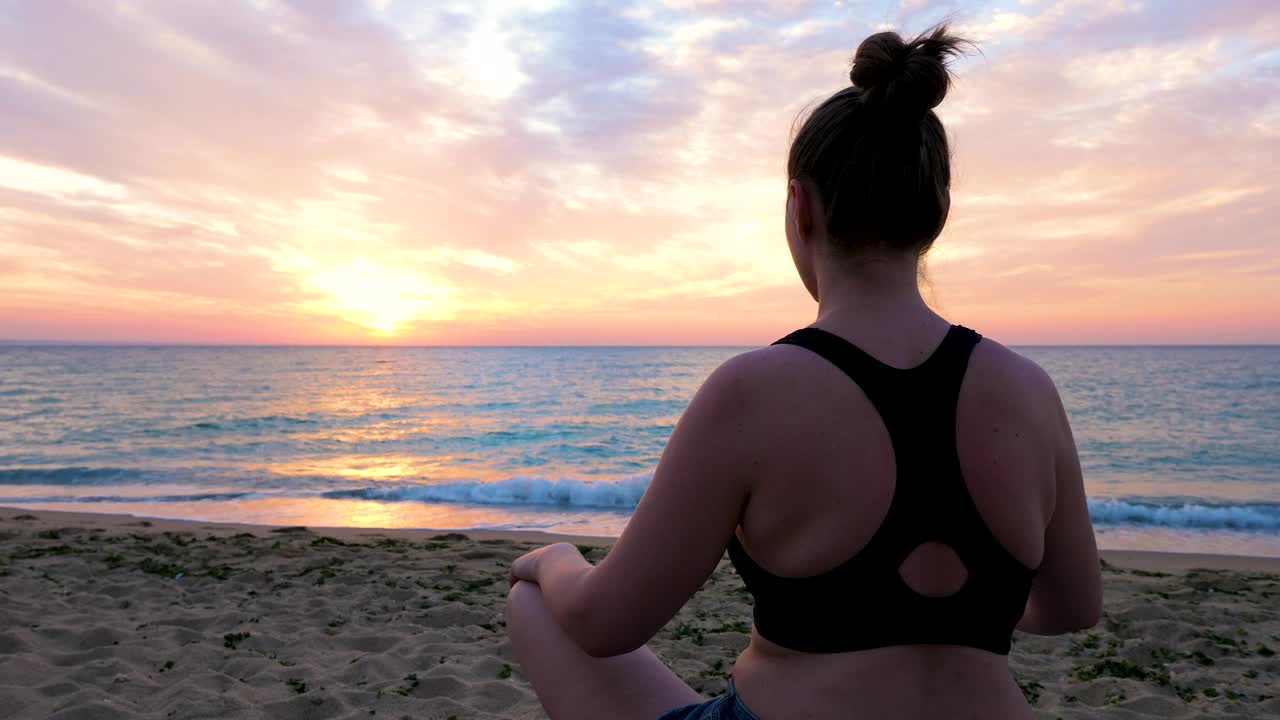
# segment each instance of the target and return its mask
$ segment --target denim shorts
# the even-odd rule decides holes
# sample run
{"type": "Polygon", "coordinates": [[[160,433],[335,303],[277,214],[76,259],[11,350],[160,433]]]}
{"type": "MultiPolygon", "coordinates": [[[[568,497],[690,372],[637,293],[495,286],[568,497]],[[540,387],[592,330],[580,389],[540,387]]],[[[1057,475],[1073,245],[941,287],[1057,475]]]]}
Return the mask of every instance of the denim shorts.
{"type": "Polygon", "coordinates": [[[759,720],[759,718],[747,708],[736,691],[732,678],[730,678],[725,693],[718,697],[702,703],[698,703],[676,708],[662,715],[658,720],[759,720]]]}

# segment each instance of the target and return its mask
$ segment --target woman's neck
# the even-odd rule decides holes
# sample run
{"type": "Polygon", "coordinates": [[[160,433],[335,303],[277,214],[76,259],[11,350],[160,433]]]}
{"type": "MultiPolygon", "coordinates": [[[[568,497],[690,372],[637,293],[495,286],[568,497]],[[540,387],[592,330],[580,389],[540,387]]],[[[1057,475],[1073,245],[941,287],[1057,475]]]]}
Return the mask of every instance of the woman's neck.
{"type": "Polygon", "coordinates": [[[818,274],[818,292],[819,298],[818,323],[842,323],[856,319],[858,324],[883,322],[899,326],[935,315],[924,300],[919,289],[918,259],[913,255],[898,257],[867,257],[833,259],[823,265],[818,274]]]}

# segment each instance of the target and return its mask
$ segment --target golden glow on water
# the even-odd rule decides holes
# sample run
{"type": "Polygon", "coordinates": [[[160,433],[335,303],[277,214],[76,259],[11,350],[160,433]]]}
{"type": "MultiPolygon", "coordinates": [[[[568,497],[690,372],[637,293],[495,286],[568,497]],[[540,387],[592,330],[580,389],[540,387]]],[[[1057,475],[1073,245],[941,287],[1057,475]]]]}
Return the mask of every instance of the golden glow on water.
{"type": "Polygon", "coordinates": [[[353,456],[349,455],[271,464],[261,467],[275,474],[295,477],[302,476],[319,475],[352,478],[366,478],[372,480],[390,480],[411,477],[419,473],[418,468],[423,462],[422,458],[400,458],[380,456],[353,456]]]}
{"type": "MultiPolygon", "coordinates": [[[[292,498],[262,498],[225,502],[164,503],[140,502],[95,504],[94,512],[132,514],[140,516],[214,522],[321,527],[393,528],[450,530],[480,528],[529,527],[527,516],[508,508],[424,503],[385,503],[374,501],[292,498]]],[[[589,516],[566,510],[562,513],[550,513],[543,529],[562,533],[617,537],[625,526],[627,516],[621,513],[589,516]]],[[[14,503],[18,507],[40,510],[68,510],[64,503],[14,503]]]]}
{"type": "Polygon", "coordinates": [[[394,528],[421,527],[411,507],[408,512],[397,504],[368,501],[336,501],[321,499],[289,499],[256,501],[244,509],[247,516],[262,516],[266,515],[292,518],[290,524],[317,526],[332,526],[378,528],[394,528]]]}
{"type": "Polygon", "coordinates": [[[469,468],[459,464],[457,456],[447,454],[428,457],[423,456],[351,455],[334,456],[258,465],[257,470],[287,477],[307,477],[312,476],[337,477],[378,483],[383,482],[435,480],[487,480],[500,478],[501,474],[482,468],[469,468]]]}

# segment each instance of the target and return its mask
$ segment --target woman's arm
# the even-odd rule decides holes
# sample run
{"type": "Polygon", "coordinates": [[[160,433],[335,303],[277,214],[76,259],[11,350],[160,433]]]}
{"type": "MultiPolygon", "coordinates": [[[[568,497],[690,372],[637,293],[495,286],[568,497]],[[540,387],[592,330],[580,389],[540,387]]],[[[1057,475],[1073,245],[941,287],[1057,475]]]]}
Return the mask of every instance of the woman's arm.
{"type": "Polygon", "coordinates": [[[1058,439],[1055,467],[1055,505],[1045,536],[1044,554],[1023,616],[1017,627],[1021,631],[1043,635],[1054,635],[1093,627],[1100,619],[1102,604],[1101,571],[1094,533],[1089,514],[1079,458],[1067,417],[1059,396],[1046,376],[1057,415],[1058,439]]]}
{"type": "MultiPolygon", "coordinates": [[[[519,580],[533,582],[543,587],[544,599],[551,603],[551,598],[547,597],[547,588],[552,587],[556,589],[554,599],[559,600],[576,598],[580,590],[578,586],[593,566],[585,559],[575,545],[568,543],[555,543],[535,550],[515,560],[512,565],[509,581],[512,585],[519,580]]],[[[563,612],[557,613],[555,606],[552,606],[553,615],[560,616],[563,612]]]]}
{"type": "Polygon", "coordinates": [[[596,657],[622,654],[640,647],[668,622],[715,570],[736,528],[747,497],[754,451],[768,436],[761,421],[761,393],[754,392],[757,361],[751,352],[726,362],[707,379],[679,421],[667,445],[650,484],[622,534],[606,558],[593,568],[570,544],[543,547],[517,560],[512,569],[513,578],[539,583],[551,614],[582,649],[596,657]]]}

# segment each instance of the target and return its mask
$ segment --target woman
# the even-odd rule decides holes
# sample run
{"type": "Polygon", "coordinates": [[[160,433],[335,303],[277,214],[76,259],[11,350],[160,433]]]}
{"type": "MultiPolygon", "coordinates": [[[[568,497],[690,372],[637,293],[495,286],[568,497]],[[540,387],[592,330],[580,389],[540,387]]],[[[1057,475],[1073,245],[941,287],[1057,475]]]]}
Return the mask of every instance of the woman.
{"type": "Polygon", "coordinates": [[[702,718],[1030,718],[1033,714],[1007,668],[1011,632],[1055,634],[1091,627],[1101,615],[1101,578],[1077,455],[1060,398],[1049,377],[1035,363],[936,314],[922,299],[917,282],[920,261],[944,226],[949,207],[949,153],[944,129],[934,111],[950,85],[946,63],[963,44],[942,26],[906,43],[895,33],[874,34],[858,47],[850,75],[853,85],[830,96],[803,124],[791,146],[785,228],[796,270],[819,306],[816,323],[770,346],[732,358],[710,376],[678,422],[642,501],[610,554],[594,568],[568,543],[541,548],[515,561],[506,617],[514,653],[551,718],[632,718],[639,720],[702,718]],[[753,631],[724,696],[705,702],[643,646],[708,578],[726,549],[755,600],[753,631]]]}

